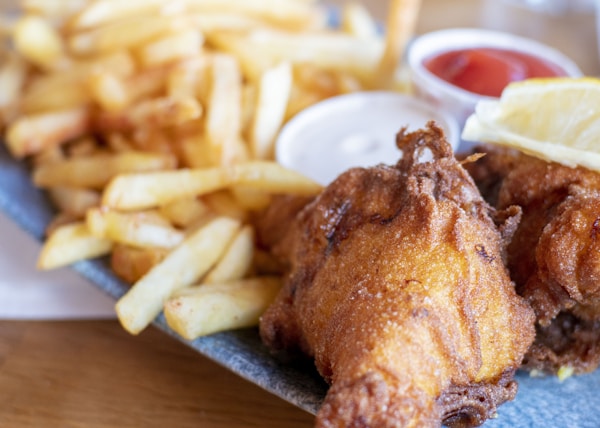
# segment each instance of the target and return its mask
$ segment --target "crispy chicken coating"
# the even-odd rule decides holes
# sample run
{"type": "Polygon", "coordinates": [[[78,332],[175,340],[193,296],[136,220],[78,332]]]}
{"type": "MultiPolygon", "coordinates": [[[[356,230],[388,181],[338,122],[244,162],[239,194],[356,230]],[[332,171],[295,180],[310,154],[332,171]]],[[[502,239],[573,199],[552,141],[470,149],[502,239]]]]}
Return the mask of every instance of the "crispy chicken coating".
{"type": "Polygon", "coordinates": [[[600,174],[584,168],[573,168],[531,157],[514,150],[491,146],[483,146],[475,150],[488,153],[482,160],[467,166],[485,197],[499,209],[514,205],[522,206],[523,217],[508,247],[507,263],[518,292],[527,299],[535,311],[537,320],[537,333],[535,342],[524,361],[524,367],[554,373],[566,366],[574,368],[576,373],[588,372],[597,368],[600,361],[600,174]]]}
{"type": "Polygon", "coordinates": [[[314,358],[318,371],[332,385],[317,416],[317,427],[438,427],[443,423],[457,427],[478,426],[495,413],[498,405],[514,397],[517,387],[512,377],[534,337],[534,313],[516,293],[502,259],[504,239],[516,226],[519,210],[512,208],[502,215],[500,226],[493,221],[494,211],[481,197],[470,176],[455,159],[441,129],[430,123],[427,129],[408,134],[403,129],[396,140],[403,156],[397,165],[348,170],[296,215],[289,230],[273,251],[289,264],[289,275],[279,297],[261,319],[260,331],[263,341],[274,350],[299,349],[314,358]]]}

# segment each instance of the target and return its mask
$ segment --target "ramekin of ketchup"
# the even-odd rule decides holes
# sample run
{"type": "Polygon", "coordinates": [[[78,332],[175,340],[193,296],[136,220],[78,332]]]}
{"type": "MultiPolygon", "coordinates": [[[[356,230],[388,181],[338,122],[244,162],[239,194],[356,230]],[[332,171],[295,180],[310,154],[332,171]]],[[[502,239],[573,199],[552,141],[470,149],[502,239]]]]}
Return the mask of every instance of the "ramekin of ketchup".
{"type": "Polygon", "coordinates": [[[424,60],[424,66],[433,74],[453,85],[473,93],[493,97],[499,97],[506,86],[512,82],[538,77],[546,77],[567,76],[567,71],[558,65],[539,57],[518,51],[491,47],[477,47],[453,50],[434,55],[424,60]]]}
{"type": "Polygon", "coordinates": [[[447,111],[455,117],[461,127],[479,100],[491,97],[499,97],[502,91],[509,83],[535,77],[569,76],[578,77],[583,75],[577,65],[565,55],[555,49],[534,40],[502,32],[480,29],[459,28],[436,31],[418,37],[410,44],[408,52],[408,63],[411,73],[411,77],[416,94],[438,107],[447,111]]]}

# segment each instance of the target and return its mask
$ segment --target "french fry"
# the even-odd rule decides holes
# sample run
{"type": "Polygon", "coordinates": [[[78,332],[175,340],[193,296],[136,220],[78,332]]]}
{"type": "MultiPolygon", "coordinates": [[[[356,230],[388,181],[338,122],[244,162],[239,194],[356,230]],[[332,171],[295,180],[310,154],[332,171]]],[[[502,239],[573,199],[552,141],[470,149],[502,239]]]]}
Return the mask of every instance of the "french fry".
{"type": "Polygon", "coordinates": [[[111,241],[97,238],[92,236],[84,222],[76,222],[78,223],[67,224],[59,227],[54,230],[44,244],[39,257],[37,266],[40,269],[46,270],[68,265],[81,260],[93,258],[108,254],[111,250],[113,245],[111,241]]]}
{"type": "Polygon", "coordinates": [[[162,248],[167,249],[175,247],[183,241],[185,236],[183,232],[176,229],[157,213],[152,211],[148,212],[123,213],[101,208],[93,208],[87,211],[86,224],[91,234],[96,237],[135,247],[148,248],[162,248]]]}
{"type": "Polygon", "coordinates": [[[90,111],[86,108],[77,108],[22,117],[15,120],[8,128],[6,135],[6,143],[13,156],[20,158],[37,153],[46,148],[62,144],[68,141],[84,135],[90,130],[90,111]]]}
{"type": "Polygon", "coordinates": [[[241,132],[241,77],[239,67],[234,57],[219,54],[212,57],[212,65],[210,77],[211,86],[208,104],[206,122],[206,135],[214,161],[218,165],[228,165],[241,160],[246,160],[244,153],[240,154],[238,146],[241,132]]]}
{"type": "Polygon", "coordinates": [[[124,328],[132,334],[137,334],[145,328],[161,311],[168,298],[177,290],[191,285],[204,275],[219,259],[239,229],[240,225],[237,221],[227,218],[216,218],[192,234],[181,244],[167,255],[165,259],[154,267],[131,288],[116,304],[116,310],[119,320],[124,328]]]}
{"type": "Polygon", "coordinates": [[[150,208],[167,204],[180,199],[190,198],[210,193],[234,185],[240,185],[273,193],[286,193],[304,195],[314,195],[321,190],[322,186],[294,171],[285,168],[274,162],[260,161],[254,161],[223,168],[219,167],[202,169],[182,169],[174,171],[163,171],[147,173],[121,175],[112,180],[106,188],[103,194],[102,205],[120,210],[136,210],[150,208]]]}
{"type": "Polygon", "coordinates": [[[187,199],[181,199],[166,205],[159,206],[159,212],[173,224],[178,227],[183,228],[187,228],[195,224],[205,215],[209,212],[208,206],[197,198],[191,198],[187,199]]]}
{"type": "Polygon", "coordinates": [[[386,26],[387,30],[385,42],[385,49],[378,64],[372,85],[373,87],[384,88],[390,88],[394,81],[395,74],[399,67],[405,49],[411,36],[414,32],[420,7],[421,0],[390,0],[390,4],[386,26]]]}
{"type": "Polygon", "coordinates": [[[9,54],[0,68],[0,126],[3,127],[8,123],[14,120],[18,114],[20,94],[25,83],[28,68],[26,62],[19,56],[15,54],[9,54]]]}
{"type": "Polygon", "coordinates": [[[237,56],[243,64],[243,68],[252,75],[256,76],[257,70],[261,75],[266,67],[272,67],[282,62],[315,64],[324,69],[349,71],[361,79],[368,82],[378,64],[385,47],[379,38],[371,39],[360,38],[338,32],[296,33],[266,29],[260,29],[246,33],[216,33],[208,36],[208,40],[220,48],[237,56]]]}
{"type": "Polygon", "coordinates": [[[286,193],[300,195],[314,195],[318,193],[322,190],[322,186],[301,174],[286,168],[274,162],[264,161],[254,161],[238,165],[229,169],[232,184],[260,190],[274,194],[281,193],[286,193]]]}
{"type": "Polygon", "coordinates": [[[162,171],[150,174],[131,174],[118,176],[110,182],[103,194],[102,205],[120,210],[139,210],[168,204],[181,199],[188,199],[226,187],[230,180],[225,171],[220,168],[209,168],[197,170],[183,169],[173,171],[162,171]]]}
{"type": "Polygon", "coordinates": [[[270,194],[260,189],[252,188],[238,185],[234,185],[229,189],[232,195],[240,206],[250,211],[259,211],[268,207],[272,198],[270,194]]]}
{"type": "Polygon", "coordinates": [[[203,111],[202,107],[196,99],[188,96],[175,98],[169,97],[163,97],[155,98],[143,101],[129,107],[128,109],[116,112],[104,112],[97,114],[95,127],[102,129],[112,131],[130,131],[147,124],[152,124],[153,127],[163,127],[177,125],[200,118],[203,111]]]}
{"type": "Polygon", "coordinates": [[[165,19],[159,14],[150,14],[146,15],[135,16],[113,22],[109,22],[104,25],[85,32],[80,32],[73,35],[68,39],[68,47],[73,54],[80,55],[93,55],[100,54],[137,47],[151,40],[173,32],[186,23],[183,17],[170,19],[165,19]]]}
{"type": "Polygon", "coordinates": [[[208,34],[221,31],[245,31],[264,27],[265,23],[258,18],[248,16],[232,11],[230,12],[202,12],[188,15],[188,20],[190,25],[201,30],[204,34],[208,34]]]}
{"type": "Polygon", "coordinates": [[[209,66],[208,55],[200,55],[191,59],[187,59],[179,62],[170,68],[167,78],[167,92],[168,96],[173,98],[195,96],[201,101],[206,101],[205,91],[201,89],[201,84],[207,80],[207,73],[209,66]]]}
{"type": "Polygon", "coordinates": [[[206,284],[232,281],[241,279],[249,272],[254,256],[254,232],[252,227],[246,225],[240,230],[227,249],[224,255],[216,265],[201,281],[206,284]]]}
{"type": "Polygon", "coordinates": [[[266,71],[261,78],[259,88],[254,116],[250,132],[250,141],[252,149],[252,154],[255,159],[274,159],[274,143],[277,135],[284,121],[291,92],[293,76],[292,75],[292,66],[288,63],[283,63],[272,69],[266,71]]]}
{"type": "Polygon", "coordinates": [[[312,3],[292,0],[266,0],[256,1],[234,0],[186,0],[185,2],[189,11],[194,12],[211,12],[234,13],[259,19],[270,25],[288,29],[292,31],[311,30],[319,29],[324,27],[326,22],[326,11],[312,3]]]}
{"type": "Polygon", "coordinates": [[[0,108],[4,108],[16,103],[18,101],[20,92],[25,82],[27,67],[26,63],[22,58],[15,54],[9,54],[0,68],[0,108]]]}
{"type": "Polygon", "coordinates": [[[346,32],[359,38],[378,38],[378,31],[377,24],[364,4],[353,0],[352,2],[345,4],[342,10],[341,23],[341,29],[346,32]]]}
{"type": "Polygon", "coordinates": [[[105,111],[112,112],[122,111],[129,103],[128,93],[123,80],[111,72],[99,72],[92,75],[87,83],[94,101],[105,111]]]}
{"type": "Polygon", "coordinates": [[[258,324],[259,317],[274,300],[281,286],[281,279],[274,277],[260,277],[223,283],[207,284],[187,289],[167,301],[164,307],[165,318],[169,326],[180,335],[188,340],[222,331],[254,326],[258,324]]]}
{"type": "Polygon", "coordinates": [[[100,196],[99,192],[88,189],[57,186],[48,189],[50,198],[56,207],[61,211],[80,219],[84,218],[87,210],[100,204],[100,196]]]}
{"type": "Polygon", "coordinates": [[[54,21],[62,21],[67,17],[79,11],[90,0],[21,0],[22,7],[25,12],[43,16],[54,21]]]}
{"type": "Polygon", "coordinates": [[[87,3],[79,12],[75,17],[70,24],[72,29],[85,29],[116,21],[120,19],[147,13],[155,10],[159,10],[164,4],[164,0],[130,0],[118,2],[111,0],[101,0],[87,3]]]}
{"type": "Polygon", "coordinates": [[[115,244],[111,253],[110,265],[114,273],[129,284],[133,284],[139,280],[149,271],[163,260],[170,250],[161,248],[140,248],[119,244],[115,244]]]}
{"type": "Polygon", "coordinates": [[[241,206],[237,202],[228,190],[223,190],[210,193],[202,197],[202,200],[210,210],[218,215],[221,215],[236,219],[240,221],[246,221],[248,218],[248,212],[241,206]]]}
{"type": "Polygon", "coordinates": [[[44,68],[56,61],[62,56],[64,51],[62,39],[54,28],[51,26],[49,21],[38,16],[32,15],[25,15],[20,18],[15,25],[13,32],[13,38],[15,47],[18,52],[34,64],[44,68]]]}
{"type": "Polygon", "coordinates": [[[149,43],[141,47],[137,51],[137,55],[143,67],[147,68],[170,63],[200,54],[204,40],[203,35],[196,29],[191,28],[168,35],[158,40],[149,43]]]}
{"type": "Polygon", "coordinates": [[[171,169],[176,165],[173,156],[158,153],[136,152],[124,152],[117,154],[100,154],[92,156],[77,157],[38,166],[33,172],[33,180],[36,185],[42,188],[60,186],[80,188],[102,189],[115,175],[127,172],[160,170],[171,169]]]}
{"type": "Polygon", "coordinates": [[[91,102],[91,94],[86,91],[86,86],[84,80],[72,79],[68,79],[66,75],[55,78],[55,76],[49,76],[37,79],[29,85],[27,87],[21,99],[20,108],[24,115],[34,115],[44,113],[54,113],[57,111],[84,108],[91,102]]]}

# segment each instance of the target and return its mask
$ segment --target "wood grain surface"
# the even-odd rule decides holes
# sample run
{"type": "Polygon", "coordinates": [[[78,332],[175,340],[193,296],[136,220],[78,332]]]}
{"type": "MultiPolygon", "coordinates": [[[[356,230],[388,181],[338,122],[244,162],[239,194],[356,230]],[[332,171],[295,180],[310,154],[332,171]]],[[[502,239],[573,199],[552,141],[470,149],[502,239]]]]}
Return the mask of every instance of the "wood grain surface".
{"type": "MultiPolygon", "coordinates": [[[[137,337],[130,336],[114,321],[38,322],[0,321],[0,427],[202,427],[206,428],[281,427],[310,427],[313,423],[312,416],[249,383],[196,353],[172,338],[152,328],[137,337]]],[[[543,17],[505,4],[498,0],[424,0],[417,29],[419,33],[454,26],[478,26],[512,31],[545,41],[571,55],[588,75],[600,75],[593,16],[543,17]]],[[[368,0],[368,6],[379,19],[384,19],[387,0],[368,0]]],[[[3,0],[0,5],[11,3],[3,0]]],[[[341,4],[342,0],[331,2],[341,4]]]]}

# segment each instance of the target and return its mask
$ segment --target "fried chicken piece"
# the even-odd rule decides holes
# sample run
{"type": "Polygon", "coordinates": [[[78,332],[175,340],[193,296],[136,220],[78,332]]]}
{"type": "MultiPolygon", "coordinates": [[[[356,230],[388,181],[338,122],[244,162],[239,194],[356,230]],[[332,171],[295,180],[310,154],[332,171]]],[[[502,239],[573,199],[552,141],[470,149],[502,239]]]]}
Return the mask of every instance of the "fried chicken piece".
{"type": "Polygon", "coordinates": [[[537,333],[535,342],[525,359],[524,367],[554,373],[564,366],[574,367],[576,373],[590,372],[600,365],[600,174],[584,168],[572,168],[531,157],[514,150],[485,145],[475,150],[488,153],[481,161],[467,166],[485,197],[499,209],[514,205],[522,206],[523,217],[508,249],[507,262],[518,293],[526,298],[535,311],[537,320],[537,333]]]}
{"type": "MultiPolygon", "coordinates": [[[[442,422],[455,427],[477,426],[494,414],[498,405],[514,397],[517,386],[512,377],[534,337],[534,313],[516,293],[502,259],[503,238],[492,218],[493,210],[481,197],[471,178],[455,159],[441,129],[430,123],[427,129],[408,134],[403,130],[398,134],[397,143],[404,155],[397,165],[352,169],[343,174],[297,215],[289,231],[274,251],[290,263],[290,273],[278,298],[261,319],[260,331],[263,342],[273,350],[300,350],[314,358],[317,369],[331,385],[316,420],[316,427],[439,427],[442,422]],[[420,156],[430,154],[433,161],[420,161],[420,156]]],[[[499,227],[508,235],[516,226],[518,209],[511,209],[499,227]]]]}

